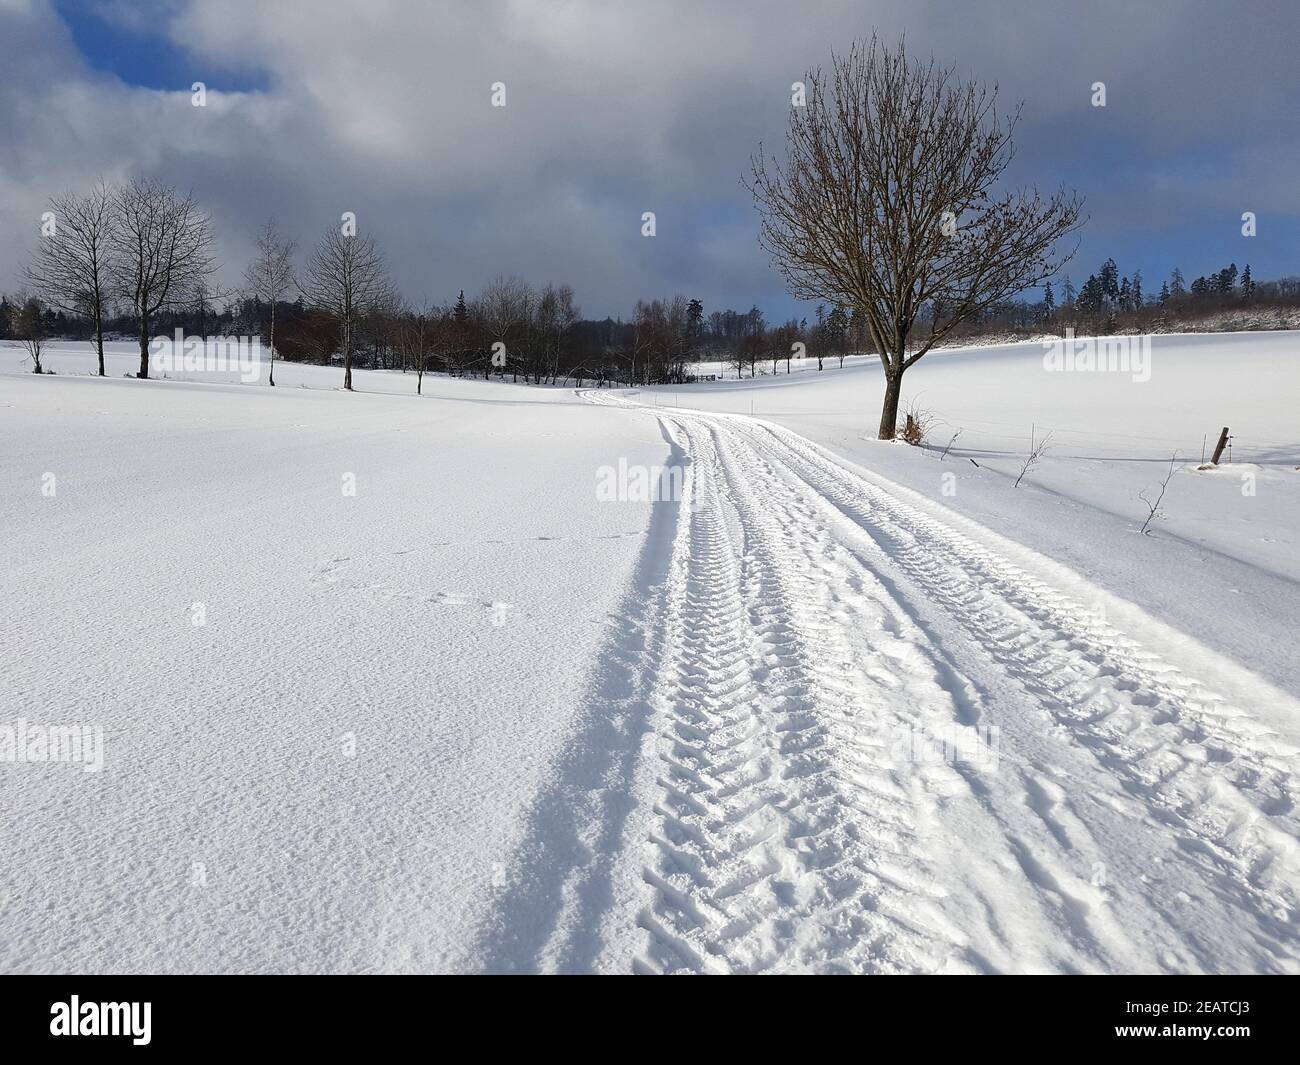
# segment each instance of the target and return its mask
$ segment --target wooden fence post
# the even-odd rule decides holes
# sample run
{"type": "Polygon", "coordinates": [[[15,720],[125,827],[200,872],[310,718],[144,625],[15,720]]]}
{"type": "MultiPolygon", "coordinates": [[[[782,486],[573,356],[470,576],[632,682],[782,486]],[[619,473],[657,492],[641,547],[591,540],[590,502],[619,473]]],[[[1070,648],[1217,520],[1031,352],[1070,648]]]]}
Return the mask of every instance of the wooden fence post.
{"type": "Polygon", "coordinates": [[[1212,464],[1217,465],[1228,440],[1229,432],[1229,427],[1224,427],[1215,448],[1211,461],[1212,464]]]}

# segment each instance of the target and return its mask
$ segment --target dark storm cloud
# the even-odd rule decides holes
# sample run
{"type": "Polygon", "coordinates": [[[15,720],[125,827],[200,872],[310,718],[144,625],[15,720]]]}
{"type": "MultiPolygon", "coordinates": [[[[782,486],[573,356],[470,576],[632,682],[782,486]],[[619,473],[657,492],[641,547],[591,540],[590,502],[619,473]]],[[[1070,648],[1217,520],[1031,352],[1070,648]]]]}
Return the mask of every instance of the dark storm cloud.
{"type": "Polygon", "coordinates": [[[307,243],[348,209],[382,241],[406,296],[445,300],[502,272],[571,282],[587,314],[627,314],[636,298],[681,290],[702,297],[710,308],[759,302],[775,315],[791,308],[755,242],[755,221],[739,180],[758,141],[779,145],[792,80],[873,29],[973,76],[1000,83],[1005,101],[1025,100],[1015,177],[1050,187],[1065,182],[1087,194],[1091,216],[1076,275],[1118,249],[1148,271],[1180,261],[1189,274],[1254,256],[1257,276],[1294,270],[1295,196],[1300,91],[1293,44],[1300,36],[1296,4],[1139,3],[564,3],[314,3],[310,7],[227,0],[99,5],[94,11],[118,30],[161,34],[160,67],[226,70],[263,90],[225,93],[216,79],[206,108],[191,107],[188,83],[158,91],[134,50],[129,63],[87,62],[60,12],[37,0],[0,0],[0,139],[0,277],[7,278],[35,236],[41,205],[51,192],[138,170],[194,190],[215,215],[232,283],[258,220],[273,211],[307,243]],[[1260,242],[1243,250],[1233,220],[1245,209],[1261,214],[1260,242]],[[642,211],[657,213],[658,236],[640,237],[642,211]],[[1089,106],[1094,81],[1106,82],[1107,108],[1089,106]],[[490,85],[506,83],[507,107],[490,107],[490,85]]]}

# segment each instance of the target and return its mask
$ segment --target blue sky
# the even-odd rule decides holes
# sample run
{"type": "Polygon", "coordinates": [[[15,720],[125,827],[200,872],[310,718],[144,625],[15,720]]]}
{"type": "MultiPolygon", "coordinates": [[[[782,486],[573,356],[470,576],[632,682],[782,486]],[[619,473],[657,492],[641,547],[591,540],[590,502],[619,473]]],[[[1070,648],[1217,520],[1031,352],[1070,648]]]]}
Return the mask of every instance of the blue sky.
{"type": "MultiPolygon", "coordinates": [[[[1089,216],[1078,256],[1066,269],[1077,285],[1109,255],[1126,275],[1139,268],[1151,294],[1176,264],[1189,280],[1235,261],[1263,279],[1300,272],[1300,63],[1300,4],[1264,2],[1233,7],[1200,0],[1099,1],[1089,6],[1011,0],[832,0],[808,9],[770,0],[567,5],[507,3],[271,4],[240,0],[30,1],[30,13],[1,8],[0,133],[15,150],[0,165],[10,202],[0,206],[0,230],[25,231],[47,195],[104,174],[146,172],[194,191],[213,214],[232,281],[260,218],[273,211],[308,244],[344,210],[355,210],[379,237],[408,299],[447,301],[501,273],[573,283],[586,315],[628,315],[636,299],[681,292],[704,299],[707,308],[762,306],[771,320],[809,311],[789,298],[756,242],[757,220],[739,180],[757,143],[780,144],[791,81],[857,35],[906,33],[910,47],[1002,88],[1004,101],[1025,100],[1013,178],[1049,189],[1065,184],[1085,194],[1089,216]],[[205,81],[213,100],[203,111],[189,107],[190,84],[205,81]],[[509,107],[489,108],[488,86],[499,79],[509,86],[509,107]],[[658,214],[656,238],[638,234],[643,210],[658,214]],[[1258,236],[1242,237],[1240,215],[1257,212],[1258,236]],[[1107,83],[1107,107],[1091,106],[1091,84],[1107,83]]],[[[0,273],[13,268],[12,240],[0,245],[0,273]]]]}
{"type": "Polygon", "coordinates": [[[81,0],[57,0],[53,5],[88,66],[117,78],[126,84],[150,89],[173,90],[201,81],[213,88],[234,92],[264,89],[268,86],[265,73],[233,70],[212,57],[193,53],[168,36],[165,24],[143,20],[138,24],[114,15],[113,9],[81,0]]]}

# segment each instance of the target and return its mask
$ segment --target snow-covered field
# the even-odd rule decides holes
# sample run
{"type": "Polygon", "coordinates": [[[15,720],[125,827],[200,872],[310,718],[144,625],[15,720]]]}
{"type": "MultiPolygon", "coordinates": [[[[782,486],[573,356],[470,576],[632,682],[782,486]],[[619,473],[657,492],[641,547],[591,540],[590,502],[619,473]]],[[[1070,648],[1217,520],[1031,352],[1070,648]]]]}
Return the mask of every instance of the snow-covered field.
{"type": "Polygon", "coordinates": [[[593,496],[593,470],[620,457],[657,462],[665,447],[657,428],[560,393],[460,382],[434,396],[339,394],[340,370],[284,367],[278,388],[35,375],[0,377],[4,677],[0,720],[103,727],[104,769],[94,774],[63,764],[1,764],[6,841],[0,849],[0,970],[394,970],[474,967],[474,922],[493,907],[533,803],[601,685],[602,650],[629,631],[623,611],[647,534],[649,505],[601,506],[593,496]],[[55,474],[56,495],[41,495],[44,474],[55,474]],[[346,475],[355,475],[355,496],[343,495],[346,475]]]}
{"type": "Polygon", "coordinates": [[[435,378],[359,372],[356,395],[338,393],[339,369],[278,365],[277,386],[128,378],[130,345],[115,348],[108,380],[93,379],[84,345],[51,353],[52,378],[21,374],[21,351],[0,347],[3,687],[1,721],[103,728],[102,768],[0,761],[7,838],[0,857],[0,970],[395,971],[407,970],[1037,972],[1300,972],[1300,700],[1296,662],[1300,336],[1283,334],[1155,338],[1151,379],[1043,371],[1040,345],[934,353],[909,372],[906,395],[941,418],[933,443],[964,430],[948,456],[869,440],[878,413],[879,371],[869,364],[688,388],[577,392],[435,378]],[[598,491],[610,468],[683,470],[681,499],[607,499],[598,491]],[[1233,429],[1234,467],[1197,472],[1202,435],[1233,429]],[[1175,449],[1181,458],[1151,536],[1137,492],[1157,486],[1175,449]],[[1013,489],[1031,433],[1054,433],[1048,456],[1013,489]]]}
{"type": "Polygon", "coordinates": [[[1138,382],[1128,373],[1045,372],[1041,343],[932,352],[907,372],[903,400],[935,415],[928,454],[874,440],[882,388],[876,360],[852,359],[839,369],[784,374],[703,386],[645,390],[641,398],[653,404],[749,414],[776,422],[1045,554],[1239,658],[1292,692],[1300,692],[1300,659],[1293,652],[1300,613],[1300,332],[1158,336],[1151,340],[1149,381],[1138,382]],[[1232,429],[1232,463],[1209,472],[1196,469],[1224,426],[1232,429]],[[1137,534],[1149,511],[1138,495],[1155,497],[1176,453],[1176,470],[1148,538],[1137,534]],[[1042,462],[1013,490],[1032,440],[1052,436],[1042,462]],[[937,457],[959,429],[962,433],[943,461],[937,457]]]}

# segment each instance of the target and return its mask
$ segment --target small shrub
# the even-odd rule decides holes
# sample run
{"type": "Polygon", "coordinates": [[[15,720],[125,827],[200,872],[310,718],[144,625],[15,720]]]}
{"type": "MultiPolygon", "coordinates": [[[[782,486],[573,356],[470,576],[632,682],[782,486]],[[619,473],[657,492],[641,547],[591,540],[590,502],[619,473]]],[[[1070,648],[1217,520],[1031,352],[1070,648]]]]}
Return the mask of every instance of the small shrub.
{"type": "Polygon", "coordinates": [[[924,446],[928,433],[934,422],[935,418],[932,413],[918,408],[912,402],[905,412],[905,418],[902,426],[897,432],[897,436],[907,444],[917,447],[924,446]]]}

